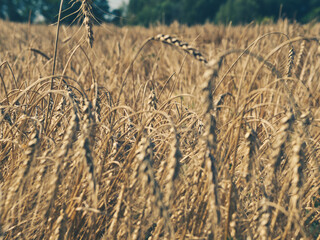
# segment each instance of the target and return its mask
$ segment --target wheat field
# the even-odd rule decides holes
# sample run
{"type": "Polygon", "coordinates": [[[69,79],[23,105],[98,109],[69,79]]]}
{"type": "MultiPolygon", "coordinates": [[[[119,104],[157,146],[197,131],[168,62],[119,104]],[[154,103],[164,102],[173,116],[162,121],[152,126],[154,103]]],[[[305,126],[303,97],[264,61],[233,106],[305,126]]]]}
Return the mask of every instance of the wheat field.
{"type": "Polygon", "coordinates": [[[175,23],[169,26],[139,27],[119,27],[103,24],[99,26],[60,26],[56,62],[54,58],[56,26],[22,24],[0,21],[0,98],[1,102],[0,129],[1,140],[0,163],[0,239],[320,239],[320,64],[320,24],[301,25],[281,20],[275,24],[266,25],[224,26],[205,25],[189,27],[175,23]]]}

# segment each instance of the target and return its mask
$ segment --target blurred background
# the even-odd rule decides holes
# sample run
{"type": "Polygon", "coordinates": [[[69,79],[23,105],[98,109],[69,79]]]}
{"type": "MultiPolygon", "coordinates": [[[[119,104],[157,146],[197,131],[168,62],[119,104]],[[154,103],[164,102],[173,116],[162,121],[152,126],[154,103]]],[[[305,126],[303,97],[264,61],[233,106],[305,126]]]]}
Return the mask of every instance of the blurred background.
{"type": "MultiPolygon", "coordinates": [[[[97,24],[104,22],[111,22],[118,25],[142,25],[147,26],[151,24],[170,24],[175,21],[186,25],[202,24],[209,22],[220,24],[244,24],[254,20],[260,23],[268,23],[276,21],[280,18],[285,18],[302,23],[306,23],[314,20],[318,22],[320,15],[320,0],[93,0],[93,14],[97,24]]],[[[60,0],[0,0],[0,18],[12,21],[21,22],[42,23],[54,23],[57,19],[57,15],[59,8],[60,0]]],[[[78,10],[81,4],[81,0],[65,0],[63,8],[63,23],[68,24],[77,23],[82,17],[78,10]]]]}

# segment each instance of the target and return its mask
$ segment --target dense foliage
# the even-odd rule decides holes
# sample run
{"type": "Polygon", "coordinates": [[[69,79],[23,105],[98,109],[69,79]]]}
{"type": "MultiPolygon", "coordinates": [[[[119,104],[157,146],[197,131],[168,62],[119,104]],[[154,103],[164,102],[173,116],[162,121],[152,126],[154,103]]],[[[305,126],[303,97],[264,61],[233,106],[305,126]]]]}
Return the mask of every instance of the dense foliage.
{"type": "Polygon", "coordinates": [[[128,7],[128,19],[130,23],[137,24],[142,24],[146,25],[149,23],[153,23],[159,21],[162,23],[169,24],[175,20],[178,20],[179,22],[191,24],[199,23],[203,23],[207,20],[214,20],[214,17],[217,12],[219,8],[225,1],[223,0],[200,0],[196,1],[190,0],[180,0],[176,1],[166,0],[157,0],[153,1],[143,0],[130,0],[128,7]]]}
{"type": "Polygon", "coordinates": [[[130,0],[128,8],[128,18],[130,23],[135,24],[141,24],[145,25],[158,22],[169,24],[176,20],[190,25],[195,24],[201,24],[207,21],[219,23],[227,23],[231,21],[236,24],[249,22],[255,19],[261,21],[268,19],[276,19],[279,15],[302,22],[306,22],[318,17],[320,13],[320,1],[314,0],[199,0],[195,1],[191,0],[178,0],[174,1],[168,0],[156,0],[152,1],[146,0],[130,0]]]}

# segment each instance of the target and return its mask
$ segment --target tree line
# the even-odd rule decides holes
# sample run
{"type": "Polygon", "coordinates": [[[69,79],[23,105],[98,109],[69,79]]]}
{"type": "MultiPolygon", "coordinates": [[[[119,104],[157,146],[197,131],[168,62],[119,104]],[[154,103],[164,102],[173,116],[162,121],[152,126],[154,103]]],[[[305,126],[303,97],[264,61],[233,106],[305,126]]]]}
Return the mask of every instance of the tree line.
{"type": "Polygon", "coordinates": [[[133,24],[139,24],[146,25],[157,22],[169,24],[176,20],[182,23],[190,25],[197,24],[202,24],[206,22],[223,23],[227,24],[231,22],[235,24],[247,23],[253,20],[261,22],[264,21],[276,20],[280,17],[284,17],[304,23],[316,19],[320,16],[320,0],[195,0],[174,0],[130,0],[127,13],[128,21],[133,24]]]}
{"type": "MultiPolygon", "coordinates": [[[[314,19],[319,19],[320,13],[320,0],[173,0],[130,0],[128,4],[121,7],[110,12],[109,4],[107,0],[93,0],[92,11],[97,23],[107,21],[111,21],[117,24],[137,24],[146,26],[157,23],[170,24],[175,21],[185,24],[191,25],[196,24],[202,24],[206,22],[230,24],[228,23],[238,24],[247,23],[253,20],[260,22],[277,20],[280,16],[304,23],[308,22],[314,19]]],[[[39,16],[46,22],[56,22],[60,0],[0,0],[0,18],[22,22],[39,20],[39,16]]],[[[81,4],[81,0],[65,0],[62,14],[64,23],[69,24],[76,23],[79,18],[78,10],[81,4]]]]}

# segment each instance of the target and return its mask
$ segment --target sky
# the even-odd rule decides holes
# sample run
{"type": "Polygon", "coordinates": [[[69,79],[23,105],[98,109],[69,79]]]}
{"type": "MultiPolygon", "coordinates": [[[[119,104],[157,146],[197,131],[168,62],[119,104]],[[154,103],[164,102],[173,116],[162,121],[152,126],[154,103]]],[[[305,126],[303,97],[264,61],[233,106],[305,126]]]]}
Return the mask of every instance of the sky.
{"type": "Polygon", "coordinates": [[[109,0],[108,2],[111,9],[115,9],[120,7],[123,1],[124,2],[128,3],[130,1],[128,0],[109,0]]]}

